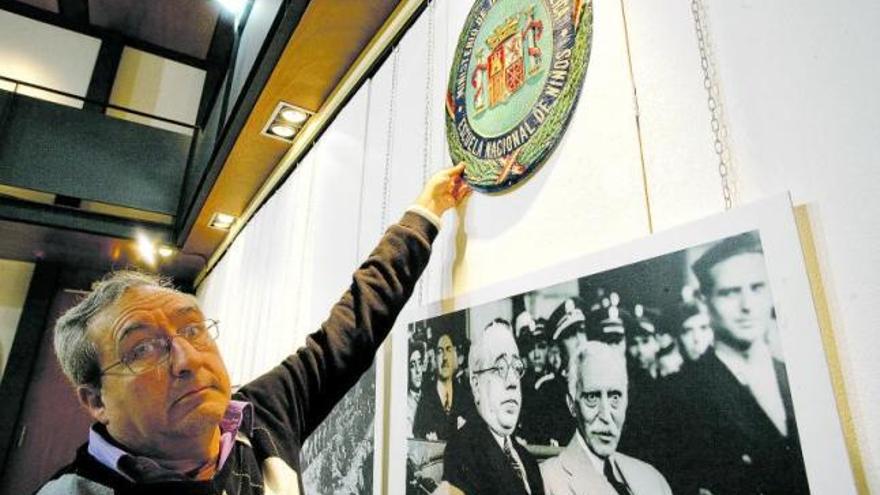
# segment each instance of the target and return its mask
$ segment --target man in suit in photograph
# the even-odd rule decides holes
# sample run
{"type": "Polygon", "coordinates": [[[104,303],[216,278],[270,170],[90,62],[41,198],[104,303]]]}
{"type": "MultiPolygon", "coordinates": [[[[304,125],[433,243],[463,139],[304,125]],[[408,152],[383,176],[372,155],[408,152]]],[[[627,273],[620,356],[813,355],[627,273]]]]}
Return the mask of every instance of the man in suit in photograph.
{"type": "Polygon", "coordinates": [[[537,462],[526,449],[517,443],[513,436],[519,417],[522,400],[521,379],[525,370],[509,322],[499,319],[488,325],[480,338],[474,344],[469,355],[469,375],[478,417],[468,423],[452,437],[444,452],[443,488],[440,493],[463,493],[469,495],[494,494],[517,495],[543,495],[543,485],[537,462]]]}
{"type": "Polygon", "coordinates": [[[652,465],[616,451],[624,425],[628,403],[628,383],[626,359],[619,349],[603,342],[591,341],[580,346],[575,355],[570,358],[567,376],[569,386],[568,406],[577,423],[577,430],[568,445],[559,455],[544,462],[541,466],[546,494],[553,495],[671,495],[671,490],[665,478],[652,465]]]}
{"type": "Polygon", "coordinates": [[[678,494],[805,494],[809,493],[785,367],[770,351],[767,334],[774,325],[774,309],[760,242],[755,235],[748,233],[725,239],[711,248],[692,265],[699,282],[701,295],[708,308],[715,334],[715,346],[681,371],[671,411],[677,416],[677,423],[664,428],[676,448],[670,450],[668,474],[678,494]]]}
{"type": "Polygon", "coordinates": [[[413,427],[413,437],[434,441],[446,441],[474,415],[471,394],[465,382],[454,379],[458,368],[458,357],[452,331],[448,330],[439,332],[436,344],[437,367],[436,378],[426,385],[416,409],[413,427]]]}

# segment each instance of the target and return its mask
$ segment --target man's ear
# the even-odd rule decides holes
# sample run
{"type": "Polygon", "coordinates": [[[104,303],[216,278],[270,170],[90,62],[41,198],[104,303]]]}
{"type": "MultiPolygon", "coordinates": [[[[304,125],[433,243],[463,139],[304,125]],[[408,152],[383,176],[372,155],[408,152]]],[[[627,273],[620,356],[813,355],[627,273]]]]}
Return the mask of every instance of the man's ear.
{"type": "Polygon", "coordinates": [[[575,403],[570,393],[566,393],[565,395],[566,399],[566,403],[569,411],[572,416],[572,417],[577,418],[576,411],[575,407],[576,407],[575,403]]]}
{"type": "Polygon", "coordinates": [[[478,405],[479,399],[479,395],[478,390],[479,386],[478,381],[476,375],[469,374],[469,381],[471,388],[471,393],[475,404],[478,405]]]}
{"type": "Polygon", "coordinates": [[[109,420],[106,414],[106,410],[101,395],[101,391],[93,385],[79,385],[76,390],[78,399],[81,405],[87,410],[94,420],[106,425],[109,420]]]}

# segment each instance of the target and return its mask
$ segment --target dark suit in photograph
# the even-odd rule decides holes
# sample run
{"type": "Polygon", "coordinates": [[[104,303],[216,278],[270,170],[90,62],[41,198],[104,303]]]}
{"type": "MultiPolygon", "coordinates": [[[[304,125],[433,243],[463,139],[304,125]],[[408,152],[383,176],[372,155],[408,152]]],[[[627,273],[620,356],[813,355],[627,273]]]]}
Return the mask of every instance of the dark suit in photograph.
{"type": "Polygon", "coordinates": [[[785,411],[788,435],[783,435],[759,405],[748,388],[740,382],[711,350],[682,371],[676,383],[676,398],[671,403],[676,423],[663,425],[668,451],[668,469],[659,466],[669,479],[676,494],[686,495],[697,494],[700,488],[708,489],[713,495],[736,494],[768,494],[793,495],[809,493],[786,372],[785,365],[774,358],[774,369],[785,411]]]}
{"type": "Polygon", "coordinates": [[[431,434],[436,435],[436,441],[447,441],[459,427],[477,415],[470,388],[463,380],[453,380],[453,392],[452,403],[449,408],[445,408],[441,399],[437,392],[437,383],[435,379],[423,388],[421,398],[416,409],[413,424],[413,437],[420,439],[427,439],[431,434]]]}
{"type": "Polygon", "coordinates": [[[528,451],[514,440],[510,442],[518,457],[525,472],[525,481],[520,477],[485,422],[478,415],[454,435],[447,445],[443,457],[443,480],[453,485],[467,495],[527,495],[526,484],[528,484],[531,495],[544,495],[542,478],[536,461],[528,451]]]}

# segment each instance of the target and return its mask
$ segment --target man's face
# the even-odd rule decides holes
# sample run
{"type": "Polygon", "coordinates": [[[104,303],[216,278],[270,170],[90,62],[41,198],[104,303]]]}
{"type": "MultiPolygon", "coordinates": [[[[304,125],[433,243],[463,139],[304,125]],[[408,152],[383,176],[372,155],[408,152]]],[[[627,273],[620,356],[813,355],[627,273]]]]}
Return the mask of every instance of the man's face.
{"type": "Polygon", "coordinates": [[[681,325],[681,332],[679,339],[683,353],[688,360],[693,361],[697,360],[708,348],[711,344],[714,338],[713,331],[710,324],[710,318],[708,314],[701,312],[686,319],[681,325]]]}
{"type": "MultiPolygon", "coordinates": [[[[187,436],[200,436],[217,427],[229,404],[231,391],[229,378],[218,349],[212,339],[197,348],[182,338],[174,338],[168,362],[139,375],[131,375],[124,366],[115,367],[102,378],[99,405],[89,408],[95,418],[106,426],[112,437],[141,455],[168,456],[167,447],[187,436]]],[[[135,287],[129,289],[111,306],[100,313],[90,322],[88,334],[96,346],[102,369],[119,360],[118,343],[124,339],[128,342],[147,336],[164,335],[173,336],[182,327],[204,321],[205,317],[198,308],[193,297],[170,290],[152,287],[135,287]]]]}
{"type": "Polygon", "coordinates": [[[448,335],[443,335],[438,339],[437,348],[437,353],[439,357],[439,365],[437,371],[438,375],[443,381],[451,379],[457,370],[458,360],[456,351],[451,339],[448,335]]]}
{"type": "Polygon", "coordinates": [[[773,305],[766,274],[763,255],[759,253],[744,253],[729,258],[713,266],[708,272],[715,283],[706,299],[717,338],[737,348],[746,349],[759,340],[764,338],[772,320],[773,305]]]}
{"type": "Polygon", "coordinates": [[[577,375],[574,379],[574,397],[571,403],[578,429],[591,451],[601,458],[605,458],[614,453],[617,448],[625,419],[628,402],[627,391],[627,380],[625,360],[619,351],[609,346],[605,346],[600,352],[591,355],[577,366],[575,371],[577,375]]]}
{"type": "Polygon", "coordinates": [[[415,350],[410,354],[409,361],[409,386],[411,390],[417,391],[421,390],[423,375],[423,366],[421,357],[421,353],[419,350],[415,350]]]}
{"type": "Polygon", "coordinates": [[[483,342],[480,343],[482,355],[481,369],[487,369],[498,365],[500,360],[506,361],[509,368],[505,377],[494,371],[479,372],[472,380],[472,386],[477,407],[479,414],[493,431],[499,436],[509,436],[516,427],[522,402],[520,377],[510,364],[520,359],[519,352],[511,331],[502,325],[496,325],[486,330],[483,335],[483,342]]]}
{"type": "Polygon", "coordinates": [[[547,344],[543,341],[539,340],[533,343],[534,345],[529,349],[528,356],[529,361],[535,374],[542,375],[546,366],[547,350],[547,344]]]}
{"type": "Polygon", "coordinates": [[[549,346],[547,353],[547,361],[550,366],[553,372],[558,372],[561,367],[562,362],[560,349],[558,344],[554,343],[549,346]]]}
{"type": "Polygon", "coordinates": [[[651,335],[640,334],[635,336],[628,348],[629,355],[637,361],[641,369],[649,369],[655,364],[657,352],[659,351],[659,345],[655,337],[651,335]]]}

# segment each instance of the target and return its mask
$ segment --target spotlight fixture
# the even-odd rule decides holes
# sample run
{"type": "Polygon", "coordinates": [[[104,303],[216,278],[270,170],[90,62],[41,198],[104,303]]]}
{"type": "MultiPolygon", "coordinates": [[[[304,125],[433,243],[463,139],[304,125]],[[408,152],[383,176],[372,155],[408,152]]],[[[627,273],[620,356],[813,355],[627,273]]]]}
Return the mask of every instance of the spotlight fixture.
{"type": "Polygon", "coordinates": [[[219,0],[219,4],[233,15],[236,21],[240,18],[245,9],[248,0],[219,0]]]}
{"type": "Polygon", "coordinates": [[[150,239],[144,232],[140,231],[136,233],[136,249],[142,261],[153,269],[156,265],[156,249],[155,242],[150,239]]]}
{"type": "Polygon", "coordinates": [[[269,130],[270,133],[276,136],[286,139],[292,138],[296,133],[296,129],[290,126],[279,124],[277,124],[272,126],[269,130]]]}
{"type": "Polygon", "coordinates": [[[161,258],[167,258],[173,255],[174,253],[174,249],[168,246],[162,246],[158,247],[157,252],[161,258]]]}
{"type": "Polygon", "coordinates": [[[314,113],[285,102],[280,101],[272,113],[271,117],[262,132],[263,135],[290,143],[298,132],[312,114],[314,113]]]}
{"type": "Polygon", "coordinates": [[[221,230],[229,230],[235,221],[236,217],[226,214],[217,212],[213,215],[210,222],[210,227],[221,230]]]}

